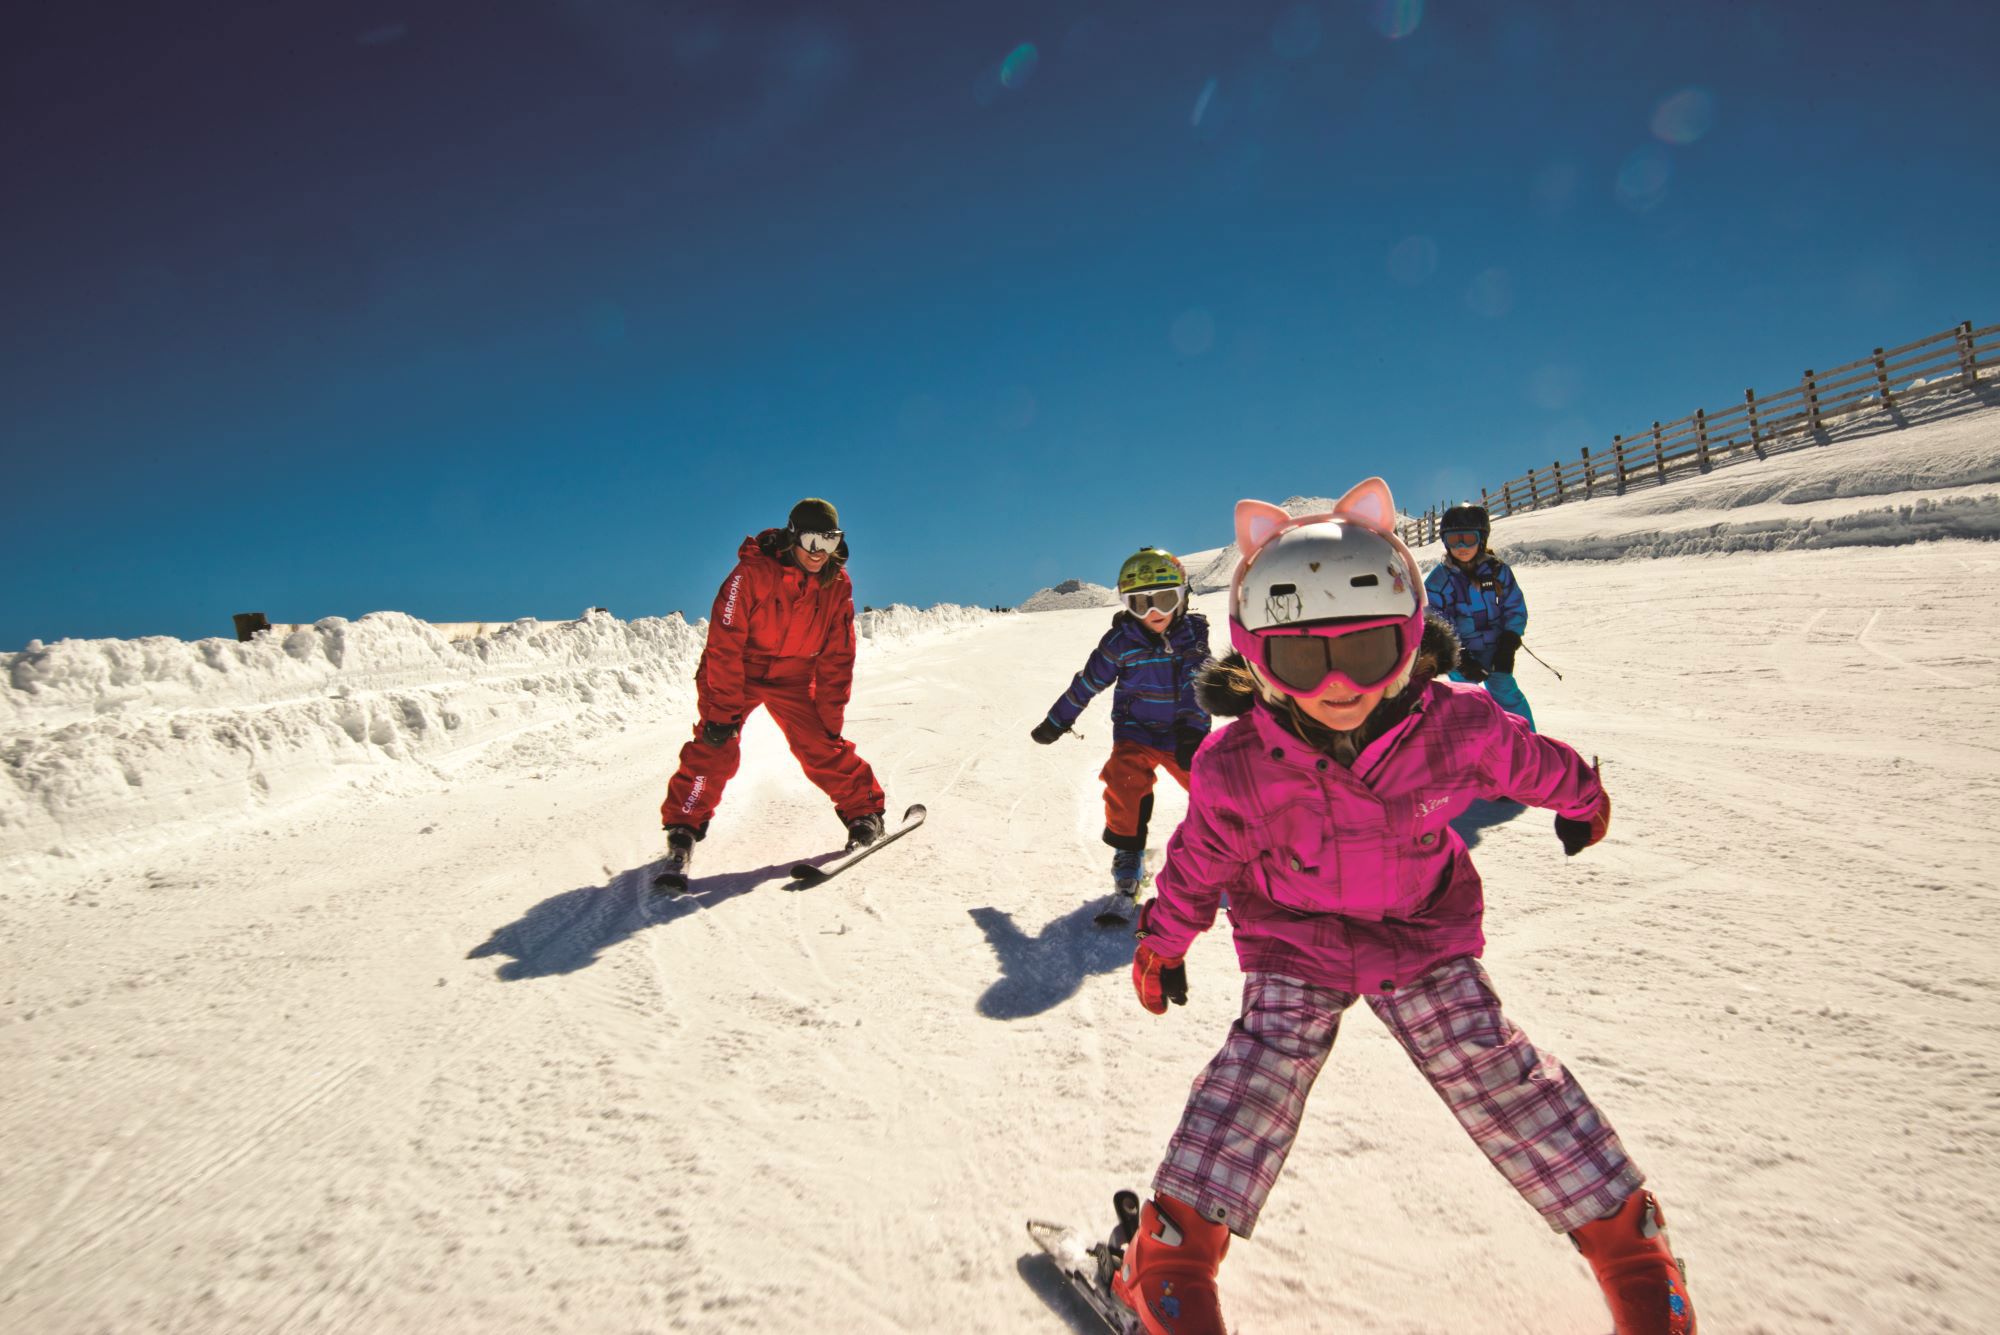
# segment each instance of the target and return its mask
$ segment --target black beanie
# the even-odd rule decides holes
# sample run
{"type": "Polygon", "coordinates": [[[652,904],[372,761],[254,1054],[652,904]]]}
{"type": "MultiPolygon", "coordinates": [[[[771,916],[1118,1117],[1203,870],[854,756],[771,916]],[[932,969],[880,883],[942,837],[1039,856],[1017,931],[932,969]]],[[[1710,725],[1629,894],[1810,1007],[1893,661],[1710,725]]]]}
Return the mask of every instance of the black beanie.
{"type": "Polygon", "coordinates": [[[840,526],[836,508],[829,502],[819,498],[801,499],[792,509],[788,519],[788,528],[793,532],[834,532],[839,530],[840,526]]]}

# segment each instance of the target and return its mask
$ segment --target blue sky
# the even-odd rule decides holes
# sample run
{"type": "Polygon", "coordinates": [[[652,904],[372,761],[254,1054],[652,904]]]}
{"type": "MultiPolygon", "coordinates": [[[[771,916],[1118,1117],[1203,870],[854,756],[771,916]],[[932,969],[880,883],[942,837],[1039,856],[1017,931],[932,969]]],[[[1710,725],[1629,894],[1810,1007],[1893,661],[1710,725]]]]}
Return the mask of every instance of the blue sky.
{"type": "Polygon", "coordinates": [[[635,0],[139,5],[78,2],[3,21],[0,244],[0,510],[10,541],[0,589],[0,649],[63,636],[228,635],[231,612],[259,609],[281,622],[396,608],[436,620],[705,611],[741,540],[809,493],[834,499],[850,532],[858,601],[1010,603],[1067,576],[1107,580],[1136,545],[1219,546],[1237,497],[1335,492],[1376,471],[1415,509],[1632,430],[1970,319],[1999,321],[1996,8],[1985,3],[1620,5],[1454,0],[1317,3],[703,4],[635,0]]]}

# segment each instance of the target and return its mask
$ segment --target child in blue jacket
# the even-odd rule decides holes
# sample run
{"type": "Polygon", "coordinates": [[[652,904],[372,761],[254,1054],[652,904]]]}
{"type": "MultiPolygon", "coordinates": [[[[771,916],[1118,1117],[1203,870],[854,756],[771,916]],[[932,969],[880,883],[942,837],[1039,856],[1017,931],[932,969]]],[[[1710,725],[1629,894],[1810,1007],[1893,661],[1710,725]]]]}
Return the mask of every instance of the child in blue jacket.
{"type": "Polygon", "coordinates": [[[1458,668],[1451,673],[1453,679],[1481,683],[1505,711],[1523,719],[1532,732],[1535,727],[1531,710],[1514,677],[1515,660],[1528,619],[1526,603],[1512,569],[1489,549],[1490,519],[1485,507],[1467,502],[1446,509],[1440,528],[1447,558],[1428,573],[1425,583],[1432,610],[1452,624],[1461,645],[1458,668]]]}
{"type": "Polygon", "coordinates": [[[1194,676],[1210,656],[1207,619],[1188,609],[1188,587],[1183,564],[1169,552],[1145,547],[1123,562],[1117,587],[1124,605],[1080,672],[1030,735],[1037,743],[1050,744],[1068,730],[1095,695],[1116,683],[1112,707],[1113,749],[1099,776],[1105,784],[1105,843],[1113,848],[1114,893],[1132,897],[1139,892],[1157,769],[1164,769],[1186,790],[1193,753],[1210,731],[1210,717],[1195,699],[1194,676]]]}

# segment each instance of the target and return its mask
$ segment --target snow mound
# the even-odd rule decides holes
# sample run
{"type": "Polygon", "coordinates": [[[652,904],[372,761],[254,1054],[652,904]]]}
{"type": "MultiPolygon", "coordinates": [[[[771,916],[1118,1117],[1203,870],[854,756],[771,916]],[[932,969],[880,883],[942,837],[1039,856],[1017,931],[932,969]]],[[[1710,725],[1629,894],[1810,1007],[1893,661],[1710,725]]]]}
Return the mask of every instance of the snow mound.
{"type": "Polygon", "coordinates": [[[687,697],[706,632],[676,616],[625,622],[601,612],[563,623],[517,622],[492,635],[452,643],[428,624],[401,613],[383,612],[352,621],[333,617],[288,634],[264,634],[247,643],[216,639],[67,640],[0,655],[8,686],[0,701],[0,858],[27,852],[74,853],[88,844],[287,801],[412,766],[431,771],[456,755],[524,730],[558,722],[582,723],[587,731],[658,713],[658,701],[687,697]]]}
{"type": "Polygon", "coordinates": [[[982,608],[951,604],[939,604],[922,610],[903,604],[894,604],[889,607],[864,611],[856,616],[857,647],[862,649],[900,646],[932,639],[946,633],[989,621],[1001,615],[982,608]]]}
{"type": "Polygon", "coordinates": [[[1119,601],[1115,589],[1081,580],[1068,580],[1049,588],[1041,590],[1020,604],[1018,610],[1022,612],[1081,609],[1115,605],[1119,601]]]}
{"type": "MultiPolygon", "coordinates": [[[[2000,536],[2000,413],[1977,407],[1896,430],[1791,449],[1762,460],[1743,459],[1704,475],[1684,475],[1621,497],[1605,494],[1496,521],[1493,545],[1510,561],[1523,565],[1572,560],[1641,559],[1684,555],[1898,545],[1952,538],[1991,540],[2000,536]]],[[[1443,559],[1435,542],[1421,550],[1427,558],[1443,559]]]]}

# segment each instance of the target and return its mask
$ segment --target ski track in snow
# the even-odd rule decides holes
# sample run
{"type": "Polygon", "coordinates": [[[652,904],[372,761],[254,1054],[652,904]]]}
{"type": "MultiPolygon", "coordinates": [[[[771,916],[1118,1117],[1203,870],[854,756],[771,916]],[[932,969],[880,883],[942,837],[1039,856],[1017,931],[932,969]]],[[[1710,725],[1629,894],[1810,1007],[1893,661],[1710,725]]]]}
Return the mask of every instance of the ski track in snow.
{"type": "MultiPolygon", "coordinates": [[[[1085,1331],[1092,1328],[1022,1230],[1029,1216],[1109,1228],[1112,1190],[1145,1186],[1194,1075],[1225,1035],[1241,987],[1224,922],[1190,953],[1190,1005],[1154,1019],[1129,995],[1129,937],[1088,922],[1109,880],[1097,772],[1110,745],[1107,699],[1094,703],[1075,738],[1038,748],[1026,734],[1086,658],[1108,610],[962,619],[938,634],[899,617],[863,657],[849,727],[900,809],[926,801],[926,828],[820,888],[786,891],[790,863],[839,848],[841,828],[761,714],[685,898],[648,895],[659,799],[693,706],[665,680],[612,707],[578,698],[449,755],[374,766],[362,785],[186,808],[178,820],[11,862],[1,874],[0,1325],[18,1331],[1085,1331]]],[[[1525,567],[1530,643],[1565,679],[1523,659],[1520,675],[1544,729],[1600,756],[1617,807],[1606,843],[1564,859],[1545,812],[1482,808],[1461,821],[1488,885],[1488,965],[1515,1021],[1579,1073],[1663,1197],[1704,1323],[1717,1332],[1979,1332],[2000,1320],[1988,1272],[2000,1239],[2000,909],[1992,814],[2000,805],[2000,655],[1983,636],[1995,548],[1966,539],[1602,559],[1628,531],[1651,552],[1663,506],[1696,515],[1790,488],[1795,519],[1850,502],[1818,479],[1888,449],[1881,438],[1718,471],[1714,477],[1500,522],[1495,541],[1559,554],[1525,567]]],[[[1255,1237],[1231,1248],[1222,1293],[1239,1332],[1605,1332],[1588,1271],[1487,1166],[1364,1006],[1354,1008],[1315,1092],[1302,1135],[1255,1237]]],[[[2000,462],[2000,413],[1917,426],[1892,440],[1906,482],[1952,485],[2000,462]]],[[[1162,783],[1152,844],[1162,847],[1186,800],[1162,783]]],[[[1878,464],[1875,505],[1912,506],[1878,464]]],[[[118,728],[167,727],[186,701],[118,728]]],[[[1222,627],[1222,597],[1196,601],[1222,627]]]]}

